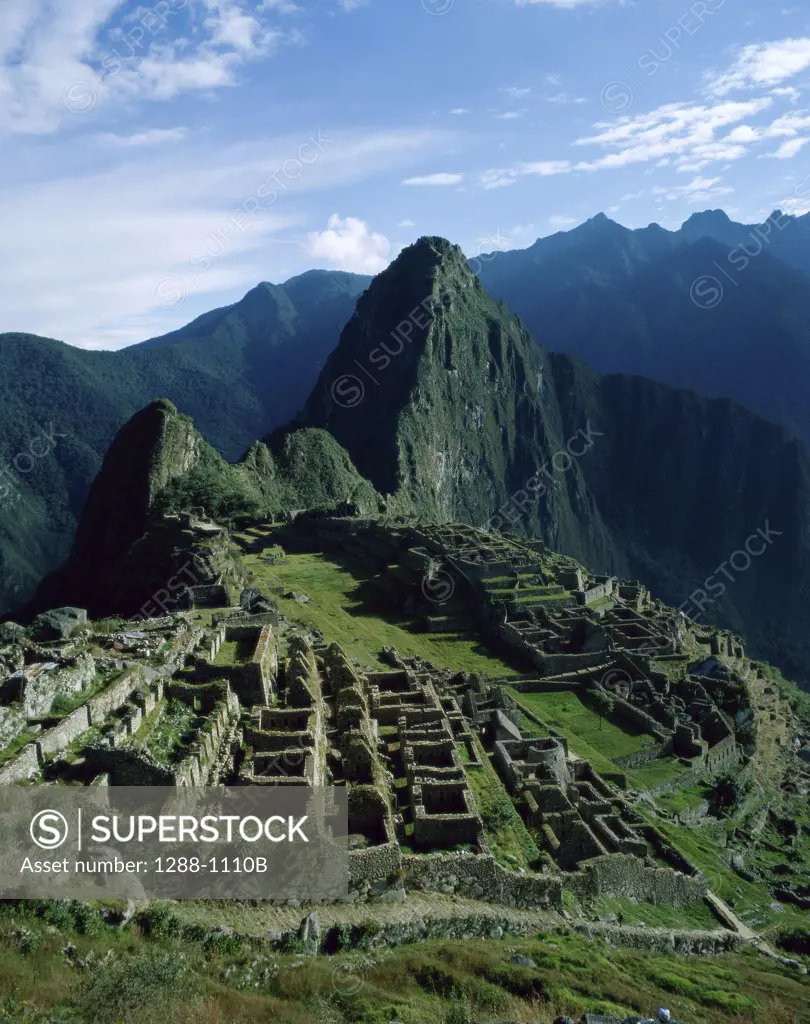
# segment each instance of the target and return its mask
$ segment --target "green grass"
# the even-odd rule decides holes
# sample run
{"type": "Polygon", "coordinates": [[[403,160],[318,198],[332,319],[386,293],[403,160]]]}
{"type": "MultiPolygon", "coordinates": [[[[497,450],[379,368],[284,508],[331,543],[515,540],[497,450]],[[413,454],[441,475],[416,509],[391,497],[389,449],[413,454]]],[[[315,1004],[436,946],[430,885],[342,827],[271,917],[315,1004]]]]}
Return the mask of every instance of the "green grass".
{"type": "Polygon", "coordinates": [[[634,903],[627,899],[605,896],[601,896],[594,907],[600,915],[615,914],[623,925],[643,924],[649,927],[663,927],[676,929],[717,930],[723,926],[704,901],[685,908],[677,908],[640,902],[634,903]]]}
{"type": "Polygon", "coordinates": [[[652,737],[642,734],[635,734],[622,728],[603,718],[578,696],[578,692],[567,690],[554,692],[530,693],[519,693],[511,691],[520,702],[550,726],[566,736],[573,745],[575,740],[582,740],[591,748],[598,750],[603,756],[611,759],[633,753],[651,741],[652,737]]]}
{"type": "MultiPolygon", "coordinates": [[[[523,708],[533,713],[568,740],[570,752],[589,762],[598,773],[604,776],[620,772],[625,775],[631,787],[643,790],[652,789],[674,779],[687,768],[675,758],[661,758],[642,768],[628,769],[618,765],[614,759],[636,751],[654,740],[649,735],[630,732],[600,716],[597,712],[583,702],[575,691],[532,693],[520,692],[510,687],[508,691],[523,708]]],[[[533,735],[547,735],[541,727],[527,719],[523,729],[533,735]]]]}
{"type": "Polygon", "coordinates": [[[58,694],[53,702],[50,713],[54,716],[65,717],[77,708],[88,702],[95,695],[110,685],[123,674],[123,671],[114,671],[110,676],[98,672],[90,685],[77,692],[69,694],[58,694]]]}
{"type": "Polygon", "coordinates": [[[213,663],[218,666],[233,666],[247,662],[251,658],[253,651],[253,642],[249,639],[239,639],[237,640],[227,640],[223,641],[213,663]]]}
{"type": "Polygon", "coordinates": [[[181,1024],[370,1024],[447,1024],[455,1007],[464,1006],[473,1020],[548,1021],[565,1012],[577,1020],[583,1012],[641,1015],[667,1004],[676,1019],[693,1024],[801,1024],[808,1021],[806,980],[749,950],[720,957],[689,957],[613,948],[571,932],[545,932],[526,938],[448,940],[430,939],[408,946],[314,958],[249,948],[230,935],[214,940],[201,928],[193,940],[172,929],[171,920],[148,910],[149,935],[136,926],[120,929],[105,927],[97,915],[78,914],[79,905],[49,904],[42,917],[29,905],[0,911],[0,1019],[22,1024],[152,1024],[156,1019],[181,1024]],[[62,952],[69,941],[89,969],[77,970],[62,952]],[[536,964],[528,968],[511,962],[517,953],[536,964]]]}
{"type": "MultiPolygon", "coordinates": [[[[285,616],[310,628],[320,630],[329,640],[338,642],[347,654],[369,668],[380,668],[379,652],[383,646],[394,646],[402,655],[423,657],[439,667],[478,673],[493,678],[514,673],[515,667],[487,653],[474,637],[457,634],[427,634],[414,631],[407,617],[397,617],[366,606],[357,591],[368,577],[357,567],[350,571],[322,554],[289,554],[286,564],[268,567],[257,554],[247,554],[244,560],[254,576],[254,585],[266,591],[303,591],[311,600],[305,604],[273,594],[285,616]]],[[[443,614],[443,606],[437,606],[437,614],[443,614]]]]}
{"type": "Polygon", "coordinates": [[[777,927],[803,924],[808,913],[788,904],[780,904],[783,910],[776,912],[771,910],[769,905],[775,901],[766,884],[746,881],[736,874],[723,858],[723,851],[711,829],[695,828],[657,819],[655,823],[661,833],[697,867],[701,870],[708,880],[710,888],[731,906],[735,913],[745,921],[749,915],[756,915],[756,919],[764,919],[764,924],[755,926],[755,930],[765,934],[777,927]]]}
{"type": "Polygon", "coordinates": [[[651,790],[670,782],[676,779],[687,770],[687,766],[674,757],[667,757],[658,759],[643,768],[625,769],[629,784],[638,790],[651,790]]]}
{"type": "Polygon", "coordinates": [[[679,790],[675,789],[660,795],[655,798],[657,805],[675,814],[696,808],[711,795],[711,789],[707,786],[700,784],[679,790]]]}
{"type": "Polygon", "coordinates": [[[496,859],[504,866],[512,869],[516,866],[527,868],[539,858],[539,850],[514,806],[504,786],[477,739],[473,740],[482,766],[469,764],[465,765],[465,773],[477,807],[486,827],[486,838],[496,859]]]}
{"type": "Polygon", "coordinates": [[[0,764],[7,762],[17,755],[25,745],[36,739],[39,733],[30,729],[25,729],[19,735],[0,751],[0,764]]]}
{"type": "Polygon", "coordinates": [[[135,736],[135,740],[140,746],[145,746],[158,763],[171,764],[181,759],[184,748],[182,737],[189,729],[196,716],[195,710],[179,700],[172,699],[157,709],[142,725],[135,736]]]}

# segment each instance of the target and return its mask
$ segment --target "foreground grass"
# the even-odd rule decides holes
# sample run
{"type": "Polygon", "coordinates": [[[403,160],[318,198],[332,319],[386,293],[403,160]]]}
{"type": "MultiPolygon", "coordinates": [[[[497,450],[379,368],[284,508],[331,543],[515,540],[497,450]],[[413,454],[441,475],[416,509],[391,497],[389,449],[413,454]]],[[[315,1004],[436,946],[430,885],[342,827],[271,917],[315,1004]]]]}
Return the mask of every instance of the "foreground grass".
{"type": "Polygon", "coordinates": [[[252,951],[227,934],[191,943],[171,934],[158,914],[143,920],[140,926],[114,930],[84,912],[78,922],[64,904],[51,904],[43,917],[5,909],[0,917],[0,1019],[39,1024],[152,1024],[157,1020],[193,1024],[380,1024],[393,1020],[408,1024],[443,1024],[459,1003],[472,1020],[550,1021],[564,1011],[577,1018],[582,1012],[644,1013],[662,1004],[670,1005],[677,1019],[693,1024],[725,1024],[729,1021],[793,1024],[810,1020],[806,1009],[810,992],[806,979],[781,969],[752,951],[718,957],[689,958],[613,949],[573,933],[548,933],[525,939],[430,941],[395,949],[314,958],[252,951]],[[535,966],[513,963],[517,955],[531,959],[535,966]]]}

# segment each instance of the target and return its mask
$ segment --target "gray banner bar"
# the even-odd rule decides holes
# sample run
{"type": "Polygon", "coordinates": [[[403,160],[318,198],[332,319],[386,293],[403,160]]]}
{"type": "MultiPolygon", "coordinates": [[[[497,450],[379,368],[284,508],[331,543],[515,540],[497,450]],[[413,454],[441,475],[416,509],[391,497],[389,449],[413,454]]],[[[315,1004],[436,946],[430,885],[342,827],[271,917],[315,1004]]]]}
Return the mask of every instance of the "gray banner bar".
{"type": "Polygon", "coordinates": [[[20,786],[0,787],[0,899],[80,898],[248,899],[318,901],[344,899],[348,895],[347,789],[290,785],[229,787],[116,787],[20,786]]]}

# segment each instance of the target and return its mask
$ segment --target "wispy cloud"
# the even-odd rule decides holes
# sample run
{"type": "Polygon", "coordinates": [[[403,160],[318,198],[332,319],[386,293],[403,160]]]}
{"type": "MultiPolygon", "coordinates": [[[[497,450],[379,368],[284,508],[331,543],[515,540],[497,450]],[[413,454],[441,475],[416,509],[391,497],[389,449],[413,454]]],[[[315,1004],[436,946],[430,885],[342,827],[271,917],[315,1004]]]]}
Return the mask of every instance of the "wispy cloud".
{"type": "Polygon", "coordinates": [[[665,105],[647,113],[595,124],[596,133],[574,140],[574,147],[602,149],[603,154],[589,159],[548,159],[519,162],[509,167],[489,169],[479,176],[479,185],[485,189],[505,188],[524,176],[551,176],[580,172],[594,172],[645,164],[661,167],[672,166],[679,171],[698,173],[713,163],[737,160],[747,155],[752,145],[768,137],[793,137],[810,122],[801,112],[785,115],[768,125],[756,129],[739,123],[762,113],[773,104],[769,96],[740,102],[722,101],[713,105],[677,103],[665,105]]]}
{"type": "Polygon", "coordinates": [[[690,204],[704,203],[724,195],[730,194],[735,190],[721,184],[722,179],[718,176],[710,179],[697,177],[687,184],[674,186],[654,186],[651,191],[651,195],[670,201],[685,201],[690,204]]]}
{"type": "Polygon", "coordinates": [[[571,9],[589,6],[595,6],[606,1],[604,0],[515,0],[515,4],[519,7],[539,5],[553,6],[558,8],[571,9]]]}
{"type": "Polygon", "coordinates": [[[707,91],[716,96],[724,96],[735,90],[751,89],[777,86],[798,74],[810,68],[810,38],[791,38],[778,41],[747,45],[740,50],[732,66],[726,71],[719,73],[710,73],[707,77],[707,91]]]}
{"type": "Polygon", "coordinates": [[[184,126],[171,129],[150,129],[129,135],[121,135],[113,133],[104,133],[97,136],[97,141],[104,146],[118,149],[135,148],[158,145],[180,141],[186,138],[190,132],[184,126]]]}
{"type": "MultiPolygon", "coordinates": [[[[0,246],[5,270],[0,279],[0,330],[33,332],[88,347],[116,347],[171,330],[208,308],[229,301],[261,280],[279,280],[311,267],[306,228],[329,226],[313,219],[313,207],[337,188],[355,185],[401,169],[447,146],[447,135],[423,130],[414,132],[330,133],[318,157],[306,134],[219,147],[192,135],[169,146],[138,146],[106,149],[106,166],[63,178],[8,184],[0,189],[0,214],[5,240],[0,246]],[[187,296],[183,305],[164,313],[156,306],[155,283],[165,277],[179,279],[187,296]],[[295,171],[299,151],[311,162],[295,171]]],[[[351,226],[331,229],[351,237],[351,226]]]]}
{"type": "Polygon", "coordinates": [[[450,186],[460,184],[463,180],[463,174],[459,173],[438,172],[438,173],[412,177],[402,180],[401,184],[408,186],[450,186]]]}
{"type": "Polygon", "coordinates": [[[775,152],[761,155],[765,156],[763,157],[784,160],[791,159],[798,155],[801,150],[810,142],[810,138],[806,137],[793,139],[783,142],[775,152]]]}
{"type": "Polygon", "coordinates": [[[588,103],[588,99],[584,97],[580,97],[564,92],[560,92],[552,94],[543,94],[542,99],[549,103],[561,105],[572,104],[578,105],[588,103]]]}
{"type": "Polygon", "coordinates": [[[281,44],[300,42],[300,32],[273,28],[266,20],[267,15],[281,12],[277,5],[254,8],[245,0],[189,0],[181,6],[158,4],[115,19],[121,0],[74,0],[69,4],[53,4],[48,0],[4,0],[0,7],[0,131],[43,135],[57,130],[77,115],[136,100],[167,100],[183,92],[215,89],[234,85],[239,67],[273,54],[281,44]]]}

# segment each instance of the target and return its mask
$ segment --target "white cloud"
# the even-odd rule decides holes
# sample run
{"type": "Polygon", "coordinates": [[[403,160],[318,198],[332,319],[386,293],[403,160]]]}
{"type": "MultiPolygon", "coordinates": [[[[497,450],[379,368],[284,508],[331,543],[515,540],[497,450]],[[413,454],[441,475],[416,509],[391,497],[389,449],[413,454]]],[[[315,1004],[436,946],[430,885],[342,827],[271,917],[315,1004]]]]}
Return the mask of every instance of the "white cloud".
{"type": "Polygon", "coordinates": [[[344,12],[349,13],[361,8],[369,5],[370,0],[337,0],[339,6],[344,12]]]}
{"type": "Polygon", "coordinates": [[[367,222],[351,217],[343,219],[336,213],[330,216],[326,231],[312,232],[308,235],[307,253],[315,260],[323,260],[338,269],[360,273],[375,274],[386,267],[390,259],[391,243],[384,235],[370,231],[367,222]]]}
{"type": "Polygon", "coordinates": [[[548,222],[550,226],[562,229],[573,226],[578,223],[577,218],[561,215],[553,215],[548,218],[548,222]]]}
{"type": "Polygon", "coordinates": [[[180,141],[186,138],[189,133],[187,128],[180,127],[172,129],[150,129],[129,135],[121,135],[113,133],[104,133],[97,136],[97,141],[104,146],[121,149],[128,148],[149,146],[180,141]]]}
{"type": "Polygon", "coordinates": [[[735,90],[777,86],[794,76],[810,68],[810,38],[789,39],[778,41],[752,44],[742,48],[730,69],[722,73],[708,75],[707,86],[709,92],[717,96],[723,96],[735,90]]]}
{"type": "Polygon", "coordinates": [[[297,14],[302,12],[303,8],[291,0],[263,0],[259,6],[259,10],[273,11],[281,15],[297,14]]]}
{"type": "Polygon", "coordinates": [[[470,113],[470,110],[467,108],[454,108],[449,111],[450,115],[460,116],[465,115],[470,113]]]}
{"type": "Polygon", "coordinates": [[[407,228],[416,226],[414,221],[408,218],[398,222],[397,227],[403,228],[407,228]]]}
{"type": "Polygon", "coordinates": [[[531,94],[531,88],[525,87],[505,87],[499,90],[512,99],[518,99],[523,98],[531,94]]]}
{"type": "Polygon", "coordinates": [[[587,98],[575,96],[565,92],[559,92],[555,94],[544,94],[542,97],[545,101],[553,104],[562,105],[573,104],[580,105],[588,102],[587,98]]]}
{"type": "Polygon", "coordinates": [[[449,186],[460,184],[463,180],[463,174],[457,173],[438,172],[436,173],[408,178],[402,181],[401,184],[409,186],[449,186]]]}
{"type": "Polygon", "coordinates": [[[777,151],[763,155],[769,158],[780,159],[792,159],[810,142],[810,138],[807,137],[803,138],[796,138],[783,142],[777,151]]]}
{"type": "Polygon", "coordinates": [[[576,146],[596,146],[609,151],[605,156],[577,164],[576,169],[589,171],[620,167],[672,158],[680,171],[699,171],[713,162],[739,159],[747,153],[746,145],[738,139],[718,138],[717,134],[721,129],[766,110],[772,103],[771,98],[766,97],[742,102],[726,101],[710,106],[679,103],[668,104],[636,117],[623,117],[614,122],[598,124],[599,133],[575,141],[576,146]]]}
{"type": "Polygon", "coordinates": [[[513,120],[521,118],[527,111],[521,110],[519,111],[509,111],[497,114],[496,115],[497,119],[508,120],[513,120]]]}
{"type": "Polygon", "coordinates": [[[566,173],[572,169],[571,161],[561,160],[559,161],[542,161],[531,163],[520,163],[511,168],[496,168],[485,171],[479,176],[479,183],[486,191],[509,186],[514,184],[520,177],[528,175],[551,176],[566,173]]]}
{"type": "Polygon", "coordinates": [[[553,6],[566,9],[572,9],[589,5],[595,5],[604,1],[602,0],[514,0],[517,7],[537,5],[544,5],[553,6]]]}
{"type": "Polygon", "coordinates": [[[801,91],[793,86],[775,88],[770,90],[770,95],[774,96],[787,98],[792,102],[797,102],[801,95],[801,91]]]}
{"type": "Polygon", "coordinates": [[[167,100],[184,91],[214,89],[234,85],[237,70],[247,62],[261,59],[273,53],[281,43],[300,43],[301,33],[276,31],[264,21],[265,7],[251,9],[248,0],[189,0],[181,6],[155,5],[154,9],[144,7],[115,19],[122,0],[79,0],[56,4],[48,0],[4,0],[0,5],[0,132],[48,134],[66,125],[77,127],[94,112],[135,100],[167,100]]]}
{"type": "Polygon", "coordinates": [[[478,178],[479,187],[489,190],[510,186],[520,178],[530,175],[548,176],[623,168],[638,164],[650,164],[649,174],[657,167],[673,166],[680,172],[699,173],[712,163],[727,163],[747,156],[750,146],[768,137],[795,136],[799,130],[810,128],[810,116],[796,112],[778,118],[771,125],[759,128],[737,123],[764,112],[774,103],[768,96],[742,102],[724,101],[712,105],[673,103],[634,117],[629,116],[595,124],[596,134],[576,139],[573,145],[579,147],[599,147],[604,155],[582,160],[552,159],[517,163],[510,167],[487,169],[478,178]]]}
{"type": "Polygon", "coordinates": [[[702,203],[733,192],[732,188],[720,185],[721,177],[715,177],[710,179],[697,177],[686,185],[662,187],[657,185],[650,191],[653,196],[660,197],[669,201],[685,201],[690,204],[702,203]]]}

